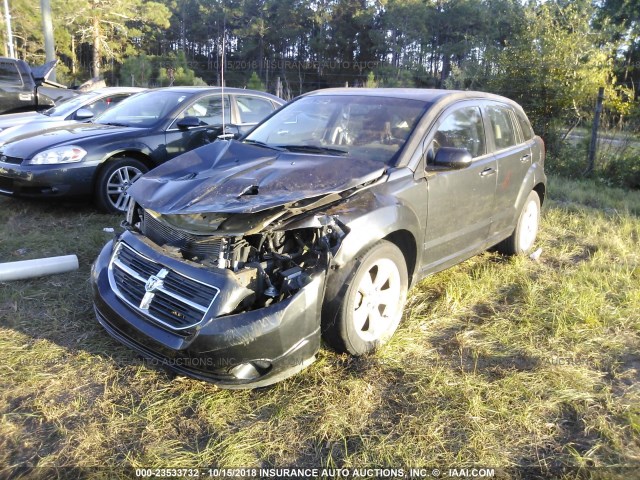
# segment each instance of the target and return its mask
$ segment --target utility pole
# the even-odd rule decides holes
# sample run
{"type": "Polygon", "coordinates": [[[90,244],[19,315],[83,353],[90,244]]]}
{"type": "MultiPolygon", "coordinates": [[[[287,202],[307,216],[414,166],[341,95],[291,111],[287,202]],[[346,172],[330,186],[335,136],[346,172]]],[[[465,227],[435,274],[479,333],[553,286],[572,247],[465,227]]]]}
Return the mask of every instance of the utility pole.
{"type": "Polygon", "coordinates": [[[15,55],[13,43],[13,39],[11,25],[11,18],[8,4],[8,0],[4,0],[5,19],[7,31],[7,43],[9,55],[10,58],[16,58],[15,55]]]}
{"type": "Polygon", "coordinates": [[[589,175],[593,172],[595,165],[595,158],[597,146],[597,140],[600,117],[602,110],[602,106],[604,98],[604,87],[600,87],[598,91],[598,95],[594,114],[594,118],[592,127],[592,131],[588,155],[588,165],[584,175],[589,175]]]}
{"type": "MultiPolygon", "coordinates": [[[[45,48],[45,54],[46,62],[48,62],[56,60],[52,21],[50,0],[40,0],[42,15],[43,29],[45,48]]],[[[52,81],[56,81],[55,68],[51,73],[49,77],[52,81]]]]}

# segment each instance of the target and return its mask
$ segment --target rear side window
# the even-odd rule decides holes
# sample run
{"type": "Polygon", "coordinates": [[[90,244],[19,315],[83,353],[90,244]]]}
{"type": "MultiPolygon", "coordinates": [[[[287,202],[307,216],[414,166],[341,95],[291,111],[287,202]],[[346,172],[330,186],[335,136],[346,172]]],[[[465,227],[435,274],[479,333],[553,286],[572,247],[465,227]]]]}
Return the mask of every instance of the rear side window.
{"type": "Polygon", "coordinates": [[[513,146],[517,144],[516,133],[510,112],[508,108],[497,106],[487,106],[487,112],[495,144],[496,150],[501,150],[513,146]]]}
{"type": "Polygon", "coordinates": [[[15,63],[5,62],[0,62],[0,83],[6,85],[19,86],[23,85],[22,79],[15,63]]]}
{"type": "Polygon", "coordinates": [[[269,101],[260,97],[237,95],[236,100],[240,115],[240,123],[257,123],[269,114],[274,110],[273,104],[269,101]]]}

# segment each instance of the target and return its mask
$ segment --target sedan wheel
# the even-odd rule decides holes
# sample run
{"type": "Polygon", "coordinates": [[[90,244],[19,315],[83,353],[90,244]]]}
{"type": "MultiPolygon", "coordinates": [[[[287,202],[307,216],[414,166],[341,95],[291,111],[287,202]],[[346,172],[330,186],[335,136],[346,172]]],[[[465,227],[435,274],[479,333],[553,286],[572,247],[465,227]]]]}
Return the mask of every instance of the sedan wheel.
{"type": "Polygon", "coordinates": [[[369,353],[390,339],[397,328],[401,319],[406,299],[408,284],[407,268],[405,258],[396,245],[386,241],[380,241],[364,253],[354,264],[340,292],[335,295],[335,310],[329,307],[326,313],[329,318],[323,319],[323,328],[326,340],[337,349],[356,355],[369,353]]]}
{"type": "Polygon", "coordinates": [[[141,162],[137,160],[128,158],[123,158],[118,160],[112,161],[105,165],[99,175],[96,190],[96,200],[100,208],[108,212],[125,212],[129,206],[130,198],[127,192],[129,187],[143,174],[148,171],[147,167],[141,162]]]}

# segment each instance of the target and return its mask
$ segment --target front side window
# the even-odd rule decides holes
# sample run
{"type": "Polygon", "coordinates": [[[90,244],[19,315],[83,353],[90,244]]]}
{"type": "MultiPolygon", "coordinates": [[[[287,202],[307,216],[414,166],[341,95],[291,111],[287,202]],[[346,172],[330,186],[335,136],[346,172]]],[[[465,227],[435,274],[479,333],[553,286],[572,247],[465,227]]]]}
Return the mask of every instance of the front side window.
{"type": "Polygon", "coordinates": [[[496,106],[487,106],[487,112],[493,135],[496,150],[501,150],[516,145],[517,141],[514,127],[511,116],[507,108],[496,106]]]}
{"type": "Polygon", "coordinates": [[[440,125],[432,141],[431,147],[435,156],[438,149],[442,147],[449,147],[462,149],[466,149],[474,158],[482,155],[486,153],[484,129],[480,109],[477,107],[465,107],[457,110],[449,114],[440,125]]]}
{"type": "MultiPolygon", "coordinates": [[[[208,96],[201,98],[182,111],[177,117],[177,121],[188,116],[197,118],[202,126],[209,125],[221,125],[223,122],[223,113],[221,95],[217,94],[218,95],[208,96]]],[[[224,123],[230,123],[230,106],[229,97],[225,95],[224,108],[224,123]]]]}

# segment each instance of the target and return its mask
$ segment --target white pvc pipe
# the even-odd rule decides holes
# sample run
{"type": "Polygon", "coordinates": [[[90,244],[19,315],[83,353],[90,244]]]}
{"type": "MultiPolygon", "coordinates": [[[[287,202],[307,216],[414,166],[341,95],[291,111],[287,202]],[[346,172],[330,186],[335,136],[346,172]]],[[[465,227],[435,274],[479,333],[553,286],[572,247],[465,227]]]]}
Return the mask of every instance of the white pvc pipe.
{"type": "Polygon", "coordinates": [[[12,281],[68,272],[75,270],[79,268],[78,259],[76,255],[61,256],[5,263],[0,263],[0,282],[12,281]]]}

